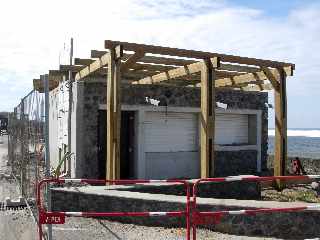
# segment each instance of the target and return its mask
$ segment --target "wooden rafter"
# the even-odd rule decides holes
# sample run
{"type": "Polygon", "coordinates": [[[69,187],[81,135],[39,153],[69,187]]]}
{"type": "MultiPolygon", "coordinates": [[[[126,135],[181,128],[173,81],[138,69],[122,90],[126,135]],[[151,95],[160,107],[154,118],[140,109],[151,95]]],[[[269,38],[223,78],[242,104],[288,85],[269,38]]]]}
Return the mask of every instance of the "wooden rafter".
{"type": "MultiPolygon", "coordinates": [[[[158,83],[170,80],[178,77],[182,77],[200,72],[201,66],[201,62],[197,62],[183,67],[181,67],[157,74],[153,76],[149,76],[138,81],[133,82],[133,84],[151,84],[158,83]]],[[[215,86],[220,87],[231,86],[231,85],[257,81],[267,80],[267,77],[263,71],[259,71],[254,73],[247,73],[239,75],[235,75],[227,78],[220,78],[215,81],[215,86]]],[[[271,68],[270,73],[276,74],[277,70],[271,68]]],[[[221,71],[223,74],[227,72],[221,71]]],[[[230,75],[234,75],[231,72],[230,75]]]]}
{"type": "Polygon", "coordinates": [[[60,71],[67,71],[71,70],[73,72],[77,72],[83,69],[85,66],[75,65],[60,65],[59,68],[60,71]]]}
{"type": "Polygon", "coordinates": [[[277,91],[279,90],[280,86],[280,75],[278,71],[277,70],[273,72],[269,71],[271,70],[267,68],[262,68],[262,69],[264,73],[268,78],[273,86],[273,88],[277,91]]]}
{"type": "Polygon", "coordinates": [[[140,59],[146,54],[142,51],[136,51],[134,54],[129,57],[126,61],[121,64],[121,71],[125,72],[126,71],[140,59]]]}
{"type": "MultiPolygon", "coordinates": [[[[58,87],[60,82],[64,79],[65,75],[63,74],[59,71],[50,70],[48,75],[49,85],[49,89],[50,91],[58,87]]],[[[44,87],[44,83],[41,79],[41,75],[39,79],[33,79],[33,85],[34,89],[42,93],[45,91],[44,87]]]]}
{"type": "Polygon", "coordinates": [[[94,59],[89,59],[75,58],[74,60],[74,64],[77,65],[85,65],[85,66],[90,64],[96,60],[94,59]]]}
{"type": "Polygon", "coordinates": [[[60,68],[63,72],[71,69],[76,72],[75,79],[78,80],[92,73],[105,75],[107,71],[106,64],[106,59],[111,49],[120,44],[124,50],[121,62],[122,81],[133,80],[132,84],[145,84],[162,83],[166,81],[170,84],[176,83],[180,86],[199,83],[200,79],[200,69],[203,59],[218,57],[222,62],[215,74],[216,79],[214,87],[237,87],[249,82],[256,82],[255,84],[259,86],[262,91],[264,88],[263,83],[258,81],[269,79],[275,89],[277,82],[277,68],[283,69],[288,76],[292,75],[295,64],[252,58],[248,58],[230,55],[206,52],[164,47],[107,40],[105,43],[106,51],[92,50],[91,57],[96,59],[75,59],[75,66],[62,65],[60,68]],[[185,78],[186,84],[182,82],[185,78]],[[189,75],[194,75],[191,77],[186,77],[189,75]]]}
{"type": "Polygon", "coordinates": [[[92,73],[105,66],[108,64],[108,59],[110,58],[109,53],[107,53],[103,55],[98,59],[93,62],[92,63],[81,70],[76,74],[75,79],[77,81],[87,76],[91,73],[92,73]]]}
{"type": "Polygon", "coordinates": [[[132,83],[134,84],[150,84],[162,82],[167,80],[185,76],[191,74],[197,73],[197,72],[201,71],[202,63],[198,62],[197,63],[193,63],[186,66],[173,69],[166,72],[164,72],[157,74],[153,76],[150,76],[135,82],[132,83]]]}

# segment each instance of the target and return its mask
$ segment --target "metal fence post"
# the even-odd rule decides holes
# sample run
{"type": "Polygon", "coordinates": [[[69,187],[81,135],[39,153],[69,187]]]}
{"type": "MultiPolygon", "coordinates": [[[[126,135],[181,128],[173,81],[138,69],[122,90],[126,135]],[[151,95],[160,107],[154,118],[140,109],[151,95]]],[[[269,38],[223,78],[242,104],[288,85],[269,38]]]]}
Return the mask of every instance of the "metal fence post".
{"type": "MultiPolygon", "coordinates": [[[[50,158],[49,131],[49,78],[47,74],[43,76],[44,85],[45,89],[45,122],[44,126],[45,126],[44,132],[45,140],[45,153],[46,177],[49,178],[50,176],[50,158]]],[[[47,199],[47,203],[48,211],[51,211],[51,195],[50,186],[48,183],[46,191],[47,199]]],[[[48,223],[48,240],[52,240],[52,225],[48,223]]]]}

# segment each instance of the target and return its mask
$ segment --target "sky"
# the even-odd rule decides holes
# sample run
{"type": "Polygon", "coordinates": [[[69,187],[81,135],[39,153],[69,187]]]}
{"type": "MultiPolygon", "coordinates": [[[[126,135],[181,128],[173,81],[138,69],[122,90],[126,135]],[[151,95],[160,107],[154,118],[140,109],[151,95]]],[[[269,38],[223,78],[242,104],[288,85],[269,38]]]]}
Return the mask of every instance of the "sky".
{"type": "MultiPolygon", "coordinates": [[[[217,52],[244,56],[290,62],[296,64],[296,69],[293,77],[289,77],[287,83],[288,107],[288,128],[320,128],[320,111],[318,105],[320,101],[320,80],[317,73],[320,68],[320,1],[302,0],[270,0],[266,1],[240,0],[121,0],[114,1],[98,0],[54,0],[11,0],[1,2],[0,29],[0,111],[11,111],[32,88],[32,80],[50,69],[58,69],[60,63],[66,63],[69,39],[74,37],[74,57],[89,58],[91,49],[103,50],[105,39],[117,40],[182,48],[217,52]]],[[[269,127],[274,127],[274,120],[273,109],[269,110],[269,127]]],[[[273,102],[272,91],[268,101],[273,102]]]]}

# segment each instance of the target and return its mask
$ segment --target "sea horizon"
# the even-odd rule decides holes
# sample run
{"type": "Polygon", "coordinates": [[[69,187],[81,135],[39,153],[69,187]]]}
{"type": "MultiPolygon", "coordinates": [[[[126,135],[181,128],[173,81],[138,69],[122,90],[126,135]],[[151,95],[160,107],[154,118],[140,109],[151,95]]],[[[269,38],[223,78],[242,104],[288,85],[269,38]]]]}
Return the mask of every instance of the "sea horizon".
{"type": "MultiPolygon", "coordinates": [[[[306,158],[320,159],[320,128],[288,128],[287,132],[288,140],[288,156],[296,156],[306,158]]],[[[275,132],[274,128],[268,128],[268,154],[272,155],[274,151],[274,138],[275,132]]]]}
{"type": "MultiPolygon", "coordinates": [[[[290,137],[303,137],[316,138],[320,138],[320,128],[288,128],[287,131],[287,136],[290,137]]],[[[268,131],[268,136],[275,136],[275,129],[273,128],[269,128],[268,131]]]]}

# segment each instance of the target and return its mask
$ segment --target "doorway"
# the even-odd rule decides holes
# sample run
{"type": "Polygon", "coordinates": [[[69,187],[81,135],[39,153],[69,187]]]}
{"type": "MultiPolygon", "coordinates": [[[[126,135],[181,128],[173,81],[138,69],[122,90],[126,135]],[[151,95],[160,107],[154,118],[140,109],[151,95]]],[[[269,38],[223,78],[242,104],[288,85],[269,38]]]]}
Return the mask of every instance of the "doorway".
{"type": "MultiPolygon", "coordinates": [[[[134,167],[134,150],[135,128],[135,111],[121,111],[121,117],[120,156],[120,179],[130,179],[134,178],[135,174],[134,167]]],[[[107,114],[106,110],[99,110],[98,115],[98,175],[99,179],[105,179],[106,175],[106,137],[107,131],[106,133],[107,114]]]]}

